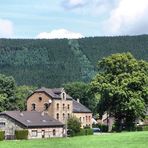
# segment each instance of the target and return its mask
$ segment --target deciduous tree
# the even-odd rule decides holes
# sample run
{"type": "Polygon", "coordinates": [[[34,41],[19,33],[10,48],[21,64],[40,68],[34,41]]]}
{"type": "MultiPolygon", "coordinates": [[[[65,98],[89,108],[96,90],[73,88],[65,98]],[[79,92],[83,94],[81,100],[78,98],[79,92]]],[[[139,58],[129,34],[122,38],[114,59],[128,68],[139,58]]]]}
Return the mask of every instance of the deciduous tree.
{"type": "Polygon", "coordinates": [[[116,125],[118,130],[121,130],[123,123],[125,127],[125,128],[129,130],[131,130],[133,127],[137,118],[142,119],[144,118],[148,102],[148,63],[144,61],[140,60],[136,60],[130,53],[124,53],[120,54],[118,53],[102,59],[102,60],[98,62],[98,68],[99,72],[98,73],[91,83],[92,89],[95,93],[100,93],[101,95],[100,100],[98,106],[98,110],[102,115],[104,112],[108,112],[111,115],[115,117],[116,125]]]}

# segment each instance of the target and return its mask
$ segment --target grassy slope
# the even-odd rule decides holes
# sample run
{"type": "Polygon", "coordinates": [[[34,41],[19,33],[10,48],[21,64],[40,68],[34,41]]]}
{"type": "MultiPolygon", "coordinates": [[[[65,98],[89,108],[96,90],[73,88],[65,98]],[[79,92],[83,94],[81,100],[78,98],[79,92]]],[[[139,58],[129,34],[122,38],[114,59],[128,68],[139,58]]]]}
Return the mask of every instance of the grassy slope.
{"type": "Polygon", "coordinates": [[[90,136],[78,137],[63,139],[55,139],[41,140],[37,140],[19,141],[6,141],[0,142],[0,147],[3,148],[45,148],[144,148],[148,147],[148,132],[130,132],[128,133],[124,133],[114,134],[95,136],[90,136]]]}

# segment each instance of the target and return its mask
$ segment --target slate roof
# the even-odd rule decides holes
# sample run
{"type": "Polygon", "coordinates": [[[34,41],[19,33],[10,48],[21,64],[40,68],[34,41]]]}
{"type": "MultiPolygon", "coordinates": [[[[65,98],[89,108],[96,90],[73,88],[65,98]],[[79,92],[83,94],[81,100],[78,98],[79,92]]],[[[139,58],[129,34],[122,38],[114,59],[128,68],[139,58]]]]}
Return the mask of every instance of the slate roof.
{"type": "MultiPolygon", "coordinates": [[[[55,99],[61,99],[61,95],[62,91],[64,88],[55,88],[51,89],[43,87],[34,91],[37,92],[44,92],[48,95],[55,99]]],[[[72,99],[72,97],[67,94],[66,95],[66,99],[72,99]]]]}
{"type": "Polygon", "coordinates": [[[92,113],[89,109],[80,103],[75,100],[73,100],[73,113],[92,113]]]}
{"type": "Polygon", "coordinates": [[[57,120],[51,117],[46,113],[43,114],[39,112],[33,111],[22,111],[24,112],[16,111],[7,111],[0,113],[0,116],[3,115],[7,116],[18,122],[24,126],[28,128],[39,127],[63,127],[64,124],[57,120]]]}

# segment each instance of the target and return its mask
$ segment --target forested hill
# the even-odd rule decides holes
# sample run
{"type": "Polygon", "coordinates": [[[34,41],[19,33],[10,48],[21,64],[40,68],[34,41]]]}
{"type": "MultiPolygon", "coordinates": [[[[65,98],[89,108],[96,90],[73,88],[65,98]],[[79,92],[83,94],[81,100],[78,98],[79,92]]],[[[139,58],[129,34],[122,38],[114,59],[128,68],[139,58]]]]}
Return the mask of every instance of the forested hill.
{"type": "Polygon", "coordinates": [[[7,75],[11,75],[15,78],[17,83],[20,85],[26,84],[27,85],[41,86],[54,87],[60,87],[63,83],[75,81],[89,81],[93,77],[96,72],[96,64],[98,60],[113,53],[121,52],[131,52],[135,57],[139,59],[143,59],[148,61],[148,35],[143,35],[139,36],[130,36],[108,37],[93,37],[80,39],[76,40],[58,39],[51,40],[15,39],[0,39],[0,72],[7,75]]]}

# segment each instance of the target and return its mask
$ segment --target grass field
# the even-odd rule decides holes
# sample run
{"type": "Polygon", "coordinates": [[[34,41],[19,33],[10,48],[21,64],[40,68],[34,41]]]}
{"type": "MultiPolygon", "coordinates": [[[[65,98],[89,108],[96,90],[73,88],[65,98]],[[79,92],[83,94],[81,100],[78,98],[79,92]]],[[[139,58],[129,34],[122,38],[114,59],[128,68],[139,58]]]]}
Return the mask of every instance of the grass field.
{"type": "Polygon", "coordinates": [[[4,141],[0,142],[0,148],[148,148],[148,132],[129,132],[125,133],[117,133],[101,135],[85,136],[70,138],[66,138],[48,139],[37,140],[15,141],[4,141]]]}

